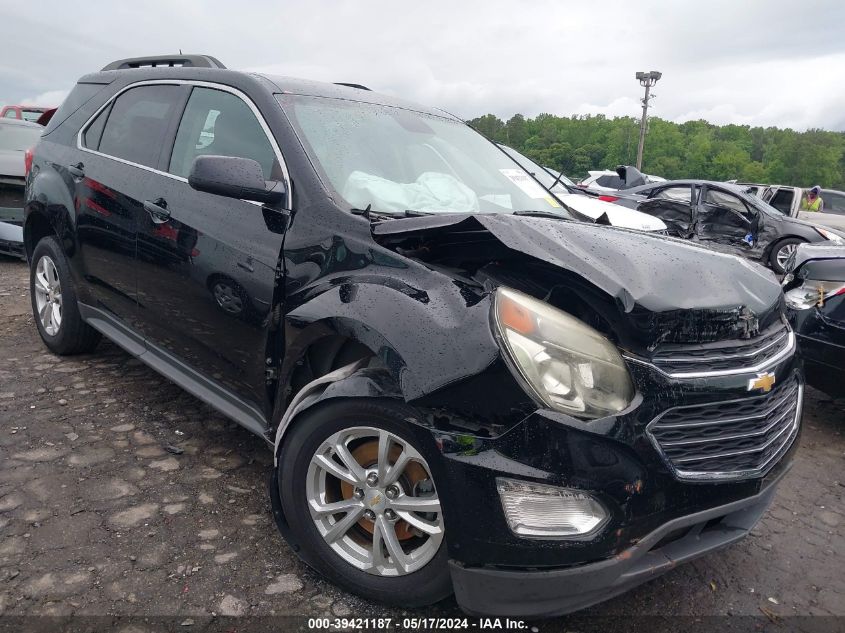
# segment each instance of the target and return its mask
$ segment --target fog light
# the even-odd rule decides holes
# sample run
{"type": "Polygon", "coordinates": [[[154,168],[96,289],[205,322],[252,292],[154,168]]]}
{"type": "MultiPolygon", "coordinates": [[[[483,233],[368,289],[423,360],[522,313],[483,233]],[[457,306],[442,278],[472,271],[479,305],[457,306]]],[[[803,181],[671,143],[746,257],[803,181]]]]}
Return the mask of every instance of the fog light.
{"type": "Polygon", "coordinates": [[[497,478],[497,487],[508,524],[514,534],[526,537],[564,537],[581,536],[593,533],[608,518],[608,514],[600,502],[590,495],[578,490],[501,478],[497,478]]]}

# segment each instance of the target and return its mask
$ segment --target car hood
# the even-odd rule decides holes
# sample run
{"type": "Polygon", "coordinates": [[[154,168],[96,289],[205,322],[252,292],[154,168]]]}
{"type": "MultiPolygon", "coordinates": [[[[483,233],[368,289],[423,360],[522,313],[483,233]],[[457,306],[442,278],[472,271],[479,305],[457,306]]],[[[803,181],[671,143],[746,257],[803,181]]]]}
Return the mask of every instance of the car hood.
{"type": "Polygon", "coordinates": [[[821,281],[845,281],[845,246],[828,245],[828,241],[820,244],[800,244],[796,250],[790,271],[793,275],[800,277],[808,277],[821,281]]]}
{"type": "MultiPolygon", "coordinates": [[[[742,336],[745,322],[762,323],[779,317],[782,303],[780,286],[771,271],[732,255],[719,253],[679,240],[611,227],[572,221],[500,214],[472,215],[455,214],[385,221],[373,227],[374,239],[388,246],[400,246],[402,238],[417,237],[422,251],[441,234],[487,232],[508,249],[529,256],[543,263],[579,276],[613,298],[622,313],[633,315],[641,334],[651,337],[652,342],[689,337],[703,341],[742,336]],[[676,330],[668,335],[660,328],[676,330]]],[[[497,257],[491,248],[491,261],[497,257]]]]}
{"type": "Polygon", "coordinates": [[[583,194],[559,194],[554,194],[568,207],[597,222],[604,215],[610,225],[619,227],[651,232],[656,231],[663,231],[667,228],[664,222],[658,218],[583,194]]]}

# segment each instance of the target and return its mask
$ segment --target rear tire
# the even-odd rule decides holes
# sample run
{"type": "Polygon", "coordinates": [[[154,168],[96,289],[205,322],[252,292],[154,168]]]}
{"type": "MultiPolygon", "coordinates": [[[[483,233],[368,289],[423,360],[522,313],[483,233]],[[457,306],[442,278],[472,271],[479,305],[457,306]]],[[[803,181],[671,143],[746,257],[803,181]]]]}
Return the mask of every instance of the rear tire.
{"type": "Polygon", "coordinates": [[[443,537],[443,517],[430,469],[424,458],[424,448],[408,426],[408,407],[387,400],[365,399],[339,399],[324,403],[302,414],[289,431],[279,456],[273,489],[278,491],[281,514],[280,529],[304,562],[347,591],[391,606],[418,607],[432,604],[452,595],[446,543],[443,537]],[[317,511],[329,504],[345,504],[351,508],[332,513],[317,511]],[[334,448],[339,445],[346,447],[345,458],[356,460],[350,468],[343,466],[346,462],[334,448]],[[331,474],[333,465],[352,477],[347,482],[331,474]],[[390,469],[400,462],[400,454],[410,458],[394,475],[390,469]],[[428,503],[426,511],[406,511],[411,504],[428,503]],[[319,465],[321,456],[329,461],[328,469],[319,465]]]}
{"type": "Polygon", "coordinates": [[[61,355],[71,355],[90,352],[95,349],[101,338],[101,334],[83,321],[80,313],[67,259],[57,239],[53,235],[40,239],[33,252],[30,271],[30,285],[31,303],[36,326],[45,345],[54,353],[61,355]]]}
{"type": "Polygon", "coordinates": [[[797,245],[804,243],[804,240],[797,238],[786,238],[776,243],[771,250],[769,257],[769,262],[772,269],[775,273],[782,275],[786,273],[785,264],[788,258],[794,251],[797,245]]]}

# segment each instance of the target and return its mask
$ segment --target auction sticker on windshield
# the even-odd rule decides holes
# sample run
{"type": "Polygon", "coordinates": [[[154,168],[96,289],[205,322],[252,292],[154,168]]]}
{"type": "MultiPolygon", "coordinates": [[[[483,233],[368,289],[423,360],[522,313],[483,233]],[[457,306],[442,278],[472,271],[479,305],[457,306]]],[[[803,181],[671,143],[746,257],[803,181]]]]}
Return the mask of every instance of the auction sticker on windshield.
{"type": "Polygon", "coordinates": [[[527,173],[520,169],[508,168],[498,170],[532,199],[542,199],[549,203],[552,207],[560,207],[557,201],[527,173]]]}

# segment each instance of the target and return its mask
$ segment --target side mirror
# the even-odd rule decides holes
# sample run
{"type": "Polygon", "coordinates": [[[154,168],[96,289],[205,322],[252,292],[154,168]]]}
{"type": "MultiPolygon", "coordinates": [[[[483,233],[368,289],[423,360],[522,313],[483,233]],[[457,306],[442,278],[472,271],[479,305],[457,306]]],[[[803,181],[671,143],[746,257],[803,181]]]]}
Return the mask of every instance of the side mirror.
{"type": "Polygon", "coordinates": [[[283,181],[265,182],[261,165],[253,159],[224,156],[209,155],[195,157],[188,178],[188,183],[193,189],[222,196],[263,203],[269,205],[277,205],[283,201],[286,193],[283,181]]]}

